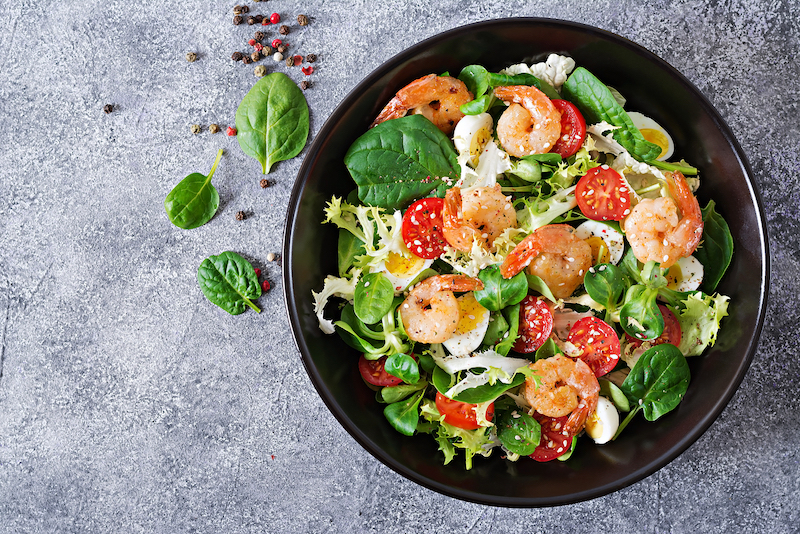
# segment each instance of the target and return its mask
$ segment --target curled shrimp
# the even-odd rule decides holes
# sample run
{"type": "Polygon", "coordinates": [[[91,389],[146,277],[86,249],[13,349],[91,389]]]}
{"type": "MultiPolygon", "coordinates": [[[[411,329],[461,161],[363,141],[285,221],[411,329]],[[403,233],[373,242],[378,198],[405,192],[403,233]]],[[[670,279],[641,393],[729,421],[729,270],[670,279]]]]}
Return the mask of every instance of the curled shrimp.
{"type": "Polygon", "coordinates": [[[539,228],[530,234],[511,251],[501,265],[500,270],[503,278],[510,278],[527,267],[530,274],[538,276],[546,283],[556,298],[568,298],[583,281],[585,272],[592,266],[592,247],[585,241],[577,237],[573,228],[565,224],[551,224],[539,228]]]}
{"type": "Polygon", "coordinates": [[[447,242],[453,247],[467,253],[472,249],[473,241],[477,240],[493,253],[495,251],[493,243],[506,229],[517,226],[516,212],[509,198],[502,193],[500,184],[490,187],[478,187],[462,190],[458,187],[447,189],[443,211],[443,234],[447,242]]]}
{"type": "Polygon", "coordinates": [[[564,427],[564,431],[574,435],[583,429],[586,419],[596,408],[598,402],[600,386],[595,374],[585,362],[579,359],[575,360],[562,355],[558,355],[537,361],[529,366],[539,378],[539,385],[534,378],[528,378],[522,388],[522,394],[534,410],[546,416],[555,418],[569,415],[564,427]]]}
{"type": "Polygon", "coordinates": [[[517,157],[540,153],[547,153],[558,140],[561,133],[561,115],[547,96],[535,87],[527,86],[502,86],[494,88],[494,96],[510,104],[500,117],[497,124],[497,134],[501,144],[508,154],[517,157]]]}
{"type": "Polygon", "coordinates": [[[703,228],[702,214],[698,202],[681,172],[665,173],[671,196],[654,199],[644,199],[634,206],[627,218],[621,223],[635,256],[641,262],[655,261],[660,263],[662,268],[668,268],[681,258],[691,255],[696,249],[702,236],[703,228]]]}
{"type": "Polygon", "coordinates": [[[483,282],[479,279],[461,275],[438,275],[423,280],[412,289],[400,308],[400,313],[406,333],[411,340],[423,343],[441,343],[451,338],[456,331],[460,318],[461,311],[453,292],[465,292],[483,289],[483,282]]]}
{"type": "Polygon", "coordinates": [[[457,123],[464,115],[460,110],[460,106],[472,100],[473,96],[462,81],[452,77],[429,74],[410,83],[397,92],[372,123],[371,128],[387,120],[403,117],[410,111],[415,114],[422,114],[447,135],[451,135],[457,123]]]}

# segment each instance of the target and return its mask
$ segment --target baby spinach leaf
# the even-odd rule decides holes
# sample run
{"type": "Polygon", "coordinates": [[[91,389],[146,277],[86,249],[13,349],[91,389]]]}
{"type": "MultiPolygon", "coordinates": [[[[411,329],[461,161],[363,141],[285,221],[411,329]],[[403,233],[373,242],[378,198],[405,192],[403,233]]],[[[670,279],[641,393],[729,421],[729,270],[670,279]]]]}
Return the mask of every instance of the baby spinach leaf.
{"type": "Polygon", "coordinates": [[[507,450],[513,453],[525,456],[532,454],[541,441],[541,426],[534,418],[520,410],[504,411],[497,420],[497,436],[500,441],[507,450]]]}
{"type": "Polygon", "coordinates": [[[412,115],[386,121],[369,130],[355,141],[346,154],[344,162],[358,187],[359,199],[366,204],[392,209],[401,209],[413,200],[427,196],[432,192],[437,196],[442,197],[449,184],[459,180],[460,167],[457,161],[457,154],[451,140],[427,119],[421,115],[412,115]]]}
{"type": "Polygon", "coordinates": [[[207,223],[215,214],[219,205],[219,195],[216,188],[210,183],[223,152],[220,148],[208,176],[197,173],[190,174],[175,186],[166,197],[164,203],[165,209],[169,219],[174,225],[184,229],[192,229],[207,223]]]}
{"type": "Polygon", "coordinates": [[[464,67],[458,77],[466,86],[476,99],[481,96],[485,95],[489,87],[489,73],[485,67],[478,65],[469,65],[464,67]]]}
{"type": "Polygon", "coordinates": [[[621,423],[615,437],[616,438],[639,411],[643,411],[645,418],[649,421],[654,421],[675,408],[680,402],[687,391],[690,379],[690,371],[685,358],[678,348],[670,344],[660,344],[649,349],[641,356],[620,387],[634,408],[621,423]]]}
{"type": "Polygon", "coordinates": [[[418,364],[412,357],[406,354],[398,353],[394,353],[387,356],[384,365],[384,370],[391,375],[401,379],[408,384],[416,384],[420,377],[418,364]]]}
{"type": "Polygon", "coordinates": [[[601,264],[589,269],[584,277],[584,285],[587,292],[594,301],[605,306],[608,310],[613,312],[616,308],[617,304],[629,285],[629,283],[622,269],[612,264],[601,264]]]}
{"type": "Polygon", "coordinates": [[[534,361],[537,361],[541,359],[545,359],[563,353],[560,349],[552,339],[553,338],[549,338],[536,350],[535,354],[534,361]]]}
{"type": "Polygon", "coordinates": [[[656,299],[659,290],[642,285],[635,285],[628,290],[625,297],[625,302],[620,310],[620,324],[625,332],[639,340],[653,340],[662,334],[664,327],[664,319],[657,305],[656,299]]]}
{"type": "Polygon", "coordinates": [[[394,299],[394,290],[392,284],[384,274],[379,272],[366,274],[359,281],[356,286],[354,294],[354,308],[356,316],[366,324],[374,324],[378,322],[391,310],[394,299]]]}
{"type": "Polygon", "coordinates": [[[343,277],[353,265],[354,261],[357,256],[365,254],[365,248],[364,244],[361,240],[346,229],[340,228],[339,230],[338,247],[337,252],[339,276],[343,277]]]}
{"type": "Polygon", "coordinates": [[[528,284],[524,273],[521,272],[509,279],[504,279],[497,265],[492,265],[480,271],[478,277],[484,284],[484,289],[473,292],[476,300],[487,309],[491,311],[498,311],[508,306],[516,304],[520,302],[527,296],[528,284]]]}
{"type": "Polygon", "coordinates": [[[426,389],[428,383],[425,381],[420,381],[412,385],[406,384],[402,384],[395,386],[391,386],[383,387],[380,391],[380,398],[383,402],[391,404],[402,400],[415,392],[426,389]]]}
{"type": "Polygon", "coordinates": [[[370,354],[376,352],[377,348],[369,341],[362,338],[351,325],[341,319],[340,321],[334,322],[334,328],[344,342],[349,346],[359,352],[370,354]]]}
{"type": "Polygon", "coordinates": [[[712,199],[702,211],[704,226],[701,247],[693,254],[704,267],[704,274],[701,289],[708,294],[713,294],[722,277],[730,264],[732,258],[734,245],[732,235],[726,222],[722,216],[715,211],[715,204],[712,199]]]}
{"type": "Polygon", "coordinates": [[[236,112],[235,120],[239,145],[245,153],[261,162],[263,174],[268,174],[274,163],[292,158],[299,154],[305,145],[309,130],[309,108],[301,90],[286,74],[275,72],[258,80],[242,100],[236,112]]]}
{"type": "Polygon", "coordinates": [[[526,274],[526,278],[527,282],[529,288],[535,291],[543,296],[552,302],[557,302],[557,299],[556,299],[547,285],[541,278],[535,275],[526,274]]]}
{"type": "Polygon", "coordinates": [[[633,157],[640,161],[655,160],[659,155],[661,150],[659,146],[644,139],[642,135],[623,108],[616,100],[608,87],[583,67],[577,67],[567,79],[562,88],[563,97],[576,105],[584,116],[588,124],[595,124],[604,121],[619,128],[614,130],[612,135],[633,157]]]}
{"type": "Polygon", "coordinates": [[[487,112],[498,100],[491,94],[487,94],[476,98],[460,106],[460,111],[466,115],[478,115],[487,112]]]}
{"type": "Polygon", "coordinates": [[[419,421],[419,404],[422,398],[424,391],[420,391],[404,401],[397,402],[390,404],[384,408],[384,415],[391,425],[399,432],[404,435],[413,436],[419,421]]]}
{"type": "Polygon", "coordinates": [[[496,345],[494,350],[500,355],[507,356],[514,344],[518,336],[519,326],[520,304],[516,304],[505,308],[501,311],[508,325],[507,335],[501,342],[496,345]]]}
{"type": "MultiPolygon", "coordinates": [[[[473,388],[465,389],[453,397],[454,400],[475,404],[491,401],[510,389],[518,386],[525,382],[526,378],[524,374],[518,372],[514,376],[509,384],[497,380],[494,384],[487,383],[473,388]]],[[[445,394],[456,382],[455,377],[444,370],[437,366],[431,375],[431,382],[440,393],[445,394]]]]}
{"type": "Polygon", "coordinates": [[[246,259],[234,252],[227,251],[217,256],[212,255],[205,259],[198,268],[197,279],[201,290],[208,300],[233,315],[244,313],[246,305],[257,312],[261,311],[252,301],[261,296],[261,289],[253,267],[246,259]]]}
{"type": "Polygon", "coordinates": [[[501,312],[492,312],[487,330],[483,340],[484,345],[491,347],[498,343],[503,339],[503,335],[508,331],[509,327],[508,323],[503,316],[501,312]]]}

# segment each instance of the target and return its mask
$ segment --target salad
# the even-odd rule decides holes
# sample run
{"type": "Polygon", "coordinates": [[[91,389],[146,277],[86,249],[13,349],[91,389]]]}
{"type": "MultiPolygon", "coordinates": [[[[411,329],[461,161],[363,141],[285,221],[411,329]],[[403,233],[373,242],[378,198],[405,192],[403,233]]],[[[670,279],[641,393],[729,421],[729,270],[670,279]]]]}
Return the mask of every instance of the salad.
{"type": "Polygon", "coordinates": [[[406,436],[431,434],[448,464],[461,449],[469,470],[476,455],[488,457],[495,451],[512,462],[526,455],[536,461],[567,460],[579,441],[602,445],[616,438],[639,412],[651,422],[677,407],[689,387],[690,373],[686,360],[713,345],[730,300],[715,291],[732,258],[733,240],[713,201],[701,209],[694,193],[702,183],[698,169],[675,157],[671,135],[655,121],[625,106],[625,97],[568,57],[551,54],[544,63],[513,65],[496,73],[476,64],[464,67],[458,76],[429,74],[403,87],[348,150],[344,160],[357,188],[346,198],[333,197],[325,208],[325,222],[338,226],[338,272],[325,277],[321,291],[312,293],[321,330],[338,335],[361,355],[352,361],[383,407],[387,423],[406,436]]]}

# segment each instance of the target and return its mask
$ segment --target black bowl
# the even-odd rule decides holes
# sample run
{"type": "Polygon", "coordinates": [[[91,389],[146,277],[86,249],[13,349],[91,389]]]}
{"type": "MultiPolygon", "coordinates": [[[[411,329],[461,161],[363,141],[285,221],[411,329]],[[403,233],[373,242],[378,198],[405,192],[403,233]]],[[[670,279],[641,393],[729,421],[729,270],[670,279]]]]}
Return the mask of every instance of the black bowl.
{"type": "Polygon", "coordinates": [[[593,498],[623,488],[655,472],[687,449],[717,418],[741,382],[755,351],[765,312],[769,270],[764,217],[746,158],[732,133],[704,96],[675,69],[642,47],[606,31],[574,23],[545,19],[502,19],[460,27],[424,41],[387,61],[356,87],[334,111],[313,142],[300,171],[291,197],[284,243],[284,269],[286,300],[293,332],[309,376],[325,403],[343,426],[370,453],[398,473],[430,489],[465,500],[494,505],[530,507],[564,504],[593,498]],[[313,311],[312,290],[320,291],[325,275],[336,272],[337,228],[321,224],[324,204],[334,195],[345,196],[355,187],[342,161],[346,151],[398,89],[422,75],[447,71],[457,74],[465,64],[481,64],[493,72],[516,62],[544,59],[549,52],[564,53],[628,97],[627,109],[642,111],[663,125],[675,139],[675,154],[701,168],[702,184],[698,194],[701,205],[713,198],[730,227],[736,244],[734,259],[718,290],[731,297],[730,316],[725,319],[715,347],[702,356],[690,359],[692,379],[687,395],[678,408],[652,424],[639,415],[616,442],[598,447],[584,439],[568,462],[539,463],[526,459],[511,464],[496,453],[489,459],[476,457],[472,471],[465,471],[462,456],[446,466],[434,440],[428,435],[405,437],[392,430],[356,368],[357,354],[336,336],[321,333],[313,311]]]}

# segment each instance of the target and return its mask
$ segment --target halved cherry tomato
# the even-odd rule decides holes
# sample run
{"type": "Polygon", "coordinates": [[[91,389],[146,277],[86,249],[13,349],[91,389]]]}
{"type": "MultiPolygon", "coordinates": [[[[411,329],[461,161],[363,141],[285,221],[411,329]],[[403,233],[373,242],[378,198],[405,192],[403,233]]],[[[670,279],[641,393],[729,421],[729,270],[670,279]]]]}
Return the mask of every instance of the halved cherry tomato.
{"type": "MultiPolygon", "coordinates": [[[[679,347],[682,337],[682,330],[678,319],[668,307],[659,303],[658,307],[661,312],[664,319],[664,330],[660,336],[653,340],[647,341],[651,346],[668,343],[679,347]]],[[[626,338],[628,342],[636,347],[641,346],[644,342],[626,333],[626,338]]]]}
{"type": "Polygon", "coordinates": [[[402,223],[402,238],[408,250],[418,257],[425,259],[435,259],[442,254],[447,243],[442,232],[443,220],[442,215],[444,200],[439,198],[426,198],[414,202],[405,212],[402,223]]]}
{"type": "Polygon", "coordinates": [[[541,439],[539,444],[530,457],[539,462],[547,462],[555,459],[567,452],[571,446],[573,435],[565,431],[564,426],[570,415],[556,418],[545,416],[535,411],[532,416],[541,424],[541,439]]]}
{"type": "Polygon", "coordinates": [[[565,100],[555,99],[551,101],[561,114],[561,134],[555,145],[551,148],[550,152],[559,154],[564,158],[574,155],[582,146],[586,136],[586,123],[584,118],[576,106],[570,102],[565,100]]]}
{"type": "MultiPolygon", "coordinates": [[[[452,400],[437,392],[435,403],[438,411],[445,416],[444,421],[449,424],[467,430],[473,430],[480,427],[477,422],[476,414],[474,408],[478,405],[452,400]]],[[[487,409],[486,414],[486,419],[491,422],[494,412],[494,406],[492,402],[487,409]]]]}
{"type": "Polygon", "coordinates": [[[514,351],[520,353],[530,353],[534,352],[545,343],[551,333],[553,325],[553,317],[552,313],[544,300],[528,295],[520,302],[519,335],[513,346],[514,351]]]}
{"type": "Polygon", "coordinates": [[[616,332],[612,326],[597,317],[586,317],[573,324],[568,335],[568,341],[583,352],[577,357],[584,361],[592,370],[597,377],[601,377],[611,371],[619,361],[621,350],[620,342],[616,332]]]}
{"type": "Polygon", "coordinates": [[[385,371],[384,366],[387,357],[383,356],[376,360],[367,360],[363,354],[359,357],[358,368],[363,379],[368,383],[379,387],[394,386],[403,383],[402,379],[396,377],[385,371]]]}
{"type": "Polygon", "coordinates": [[[630,193],[621,176],[614,170],[604,165],[590,169],[578,182],[575,192],[577,203],[582,213],[588,218],[594,220],[621,220],[630,213],[630,193]]]}

